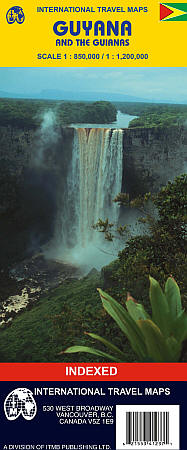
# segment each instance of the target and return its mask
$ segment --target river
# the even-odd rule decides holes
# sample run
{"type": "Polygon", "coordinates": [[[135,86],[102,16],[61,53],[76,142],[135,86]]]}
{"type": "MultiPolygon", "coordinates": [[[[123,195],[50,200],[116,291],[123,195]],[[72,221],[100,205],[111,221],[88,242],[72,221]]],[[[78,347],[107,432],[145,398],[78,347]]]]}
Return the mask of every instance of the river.
{"type": "Polygon", "coordinates": [[[137,116],[133,116],[128,114],[125,114],[120,111],[118,111],[117,114],[117,119],[115,122],[109,123],[98,124],[88,123],[78,123],[76,124],[74,123],[68,126],[75,128],[106,128],[115,129],[124,128],[128,128],[129,124],[133,119],[137,118],[137,116]]]}

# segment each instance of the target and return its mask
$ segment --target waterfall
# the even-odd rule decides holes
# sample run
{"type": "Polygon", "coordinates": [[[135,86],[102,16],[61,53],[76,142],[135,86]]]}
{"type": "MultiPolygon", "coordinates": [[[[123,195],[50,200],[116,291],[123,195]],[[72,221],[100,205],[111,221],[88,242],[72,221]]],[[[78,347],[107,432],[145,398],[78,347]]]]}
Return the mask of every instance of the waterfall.
{"type": "Polygon", "coordinates": [[[102,235],[102,244],[101,241],[101,234],[94,230],[93,226],[100,218],[104,220],[108,218],[110,222],[117,224],[119,216],[119,206],[112,201],[118,193],[121,192],[123,160],[123,129],[87,128],[74,128],[74,135],[71,161],[68,170],[65,189],[63,189],[56,233],[56,250],[49,254],[61,259],[84,265],[88,267],[95,267],[99,268],[117,256],[117,251],[111,257],[106,253],[107,245],[110,245],[109,251],[111,254],[111,245],[104,240],[102,235]],[[100,253],[104,250],[104,255],[100,253]]]}
{"type": "Polygon", "coordinates": [[[119,206],[113,202],[114,197],[121,191],[122,173],[123,137],[123,131],[119,129],[114,130],[98,128],[87,129],[85,128],[75,128],[72,155],[72,159],[67,179],[67,186],[64,198],[61,224],[62,230],[62,241],[65,246],[73,246],[79,243],[82,247],[86,247],[90,242],[95,240],[97,234],[92,227],[100,218],[104,220],[108,217],[111,223],[117,223],[119,212],[119,206]]]}

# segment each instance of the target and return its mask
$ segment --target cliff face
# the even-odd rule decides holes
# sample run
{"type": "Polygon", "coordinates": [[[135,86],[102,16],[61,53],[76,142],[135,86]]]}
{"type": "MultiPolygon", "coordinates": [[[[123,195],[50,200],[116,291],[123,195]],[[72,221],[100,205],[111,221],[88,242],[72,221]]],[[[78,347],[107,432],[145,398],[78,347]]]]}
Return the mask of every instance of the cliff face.
{"type": "Polygon", "coordinates": [[[156,129],[158,128],[146,129],[128,129],[124,130],[124,142],[123,146],[124,150],[123,179],[123,190],[130,193],[131,195],[135,195],[146,192],[158,192],[162,186],[166,185],[168,181],[172,181],[174,177],[183,173],[184,173],[187,165],[187,129],[179,127],[172,127],[174,128],[156,129]]]}
{"type": "Polygon", "coordinates": [[[21,181],[23,176],[23,172],[24,168],[28,166],[30,157],[33,139],[33,133],[27,130],[20,130],[8,127],[0,127],[0,196],[0,213],[5,212],[11,208],[14,208],[15,197],[16,195],[16,191],[21,181]]]}
{"type": "MultiPolygon", "coordinates": [[[[124,155],[123,172],[123,189],[132,194],[148,191],[157,191],[170,180],[185,171],[187,160],[187,129],[179,127],[160,129],[155,128],[149,129],[124,129],[123,148],[124,155]]],[[[5,127],[0,127],[0,212],[9,209],[12,203],[16,188],[26,181],[25,174],[29,171],[35,172],[39,171],[42,172],[47,171],[54,175],[57,179],[65,175],[71,155],[71,151],[73,135],[73,128],[59,129],[56,140],[45,149],[45,154],[42,161],[38,161],[38,154],[41,145],[39,133],[28,130],[20,130],[15,128],[5,127]]]]}
{"type": "Polygon", "coordinates": [[[4,267],[30,254],[50,238],[53,234],[55,219],[57,211],[58,196],[63,188],[63,182],[71,155],[71,134],[65,129],[59,129],[55,136],[55,141],[49,140],[49,145],[46,145],[44,134],[41,138],[39,130],[35,132],[28,130],[19,130],[15,128],[4,127],[0,127],[0,244],[1,248],[0,263],[0,267],[4,267]]]}
{"type": "Polygon", "coordinates": [[[41,177],[45,172],[46,176],[53,176],[60,179],[61,175],[64,175],[68,166],[68,162],[71,157],[71,143],[73,136],[73,129],[58,129],[55,137],[55,141],[50,141],[48,146],[44,141],[44,137],[40,138],[40,129],[36,132],[27,129],[23,130],[9,127],[0,127],[0,213],[5,212],[14,206],[15,195],[17,190],[24,189],[28,183],[32,183],[37,174],[41,177]],[[43,153],[41,156],[41,148],[43,153]]]}
{"type": "MultiPolygon", "coordinates": [[[[31,251],[49,239],[53,234],[56,215],[63,189],[63,184],[71,160],[72,144],[74,133],[73,128],[60,128],[55,130],[54,138],[45,139],[45,133],[41,136],[39,131],[21,130],[9,127],[0,127],[0,219],[1,261],[10,263],[25,254],[25,250],[31,251]]],[[[187,148],[187,129],[174,127],[165,129],[124,129],[123,152],[124,157],[122,190],[130,193],[131,196],[148,191],[156,192],[171,179],[185,171],[187,148]]]]}

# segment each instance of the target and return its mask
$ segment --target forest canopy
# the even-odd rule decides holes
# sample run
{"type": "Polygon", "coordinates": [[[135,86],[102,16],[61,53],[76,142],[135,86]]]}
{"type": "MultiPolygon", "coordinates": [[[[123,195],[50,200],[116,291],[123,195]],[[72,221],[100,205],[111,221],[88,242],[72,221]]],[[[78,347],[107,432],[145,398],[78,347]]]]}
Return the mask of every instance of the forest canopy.
{"type": "Polygon", "coordinates": [[[140,127],[144,127],[148,128],[155,127],[162,127],[184,125],[187,120],[187,105],[179,104],[166,104],[152,103],[130,102],[113,102],[105,101],[83,102],[56,100],[12,99],[6,98],[0,98],[0,126],[13,126],[19,128],[24,128],[35,129],[41,125],[43,115],[46,111],[51,110],[56,114],[56,118],[57,124],[64,126],[74,123],[81,123],[106,124],[116,121],[117,113],[117,109],[123,113],[138,117],[129,122],[129,128],[140,127]]]}
{"type": "Polygon", "coordinates": [[[162,127],[184,125],[187,120],[187,105],[183,104],[167,104],[151,103],[129,102],[114,102],[117,109],[124,113],[136,116],[139,116],[132,120],[129,125],[130,128],[139,127],[144,127],[148,128],[155,127],[162,127]]]}
{"type": "Polygon", "coordinates": [[[46,111],[51,110],[56,114],[57,123],[60,125],[67,125],[73,123],[106,123],[115,121],[117,112],[116,107],[108,101],[98,101],[93,103],[85,102],[72,102],[49,100],[10,99],[0,99],[0,126],[14,126],[18,128],[26,128],[35,129],[41,124],[43,115],[46,111]]]}

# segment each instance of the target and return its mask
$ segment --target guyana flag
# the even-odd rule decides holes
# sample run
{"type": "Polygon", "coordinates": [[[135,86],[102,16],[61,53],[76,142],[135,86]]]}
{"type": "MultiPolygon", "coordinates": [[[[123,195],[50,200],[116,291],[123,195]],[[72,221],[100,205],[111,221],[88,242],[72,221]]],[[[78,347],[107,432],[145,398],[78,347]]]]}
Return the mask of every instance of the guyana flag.
{"type": "Polygon", "coordinates": [[[160,20],[165,21],[187,21],[187,3],[161,3],[160,6],[160,20]]]}

